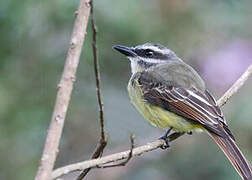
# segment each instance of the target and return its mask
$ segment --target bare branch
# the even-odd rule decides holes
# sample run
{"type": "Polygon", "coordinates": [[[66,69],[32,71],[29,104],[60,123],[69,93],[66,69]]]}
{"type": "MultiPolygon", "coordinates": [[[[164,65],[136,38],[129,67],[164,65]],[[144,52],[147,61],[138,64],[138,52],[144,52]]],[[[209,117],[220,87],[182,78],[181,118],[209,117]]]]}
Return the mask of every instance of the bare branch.
{"type": "MultiPolygon", "coordinates": [[[[107,143],[106,137],[105,136],[105,141],[101,138],[99,143],[98,143],[96,148],[92,156],[91,155],[91,159],[95,159],[101,157],[103,150],[105,147],[107,143]]],[[[82,180],[88,173],[91,169],[92,168],[85,168],[81,169],[82,171],[79,176],[78,176],[76,180],[82,180]]]]}
{"type": "Polygon", "coordinates": [[[93,51],[94,69],[96,81],[96,89],[98,101],[99,106],[100,118],[101,133],[101,137],[104,141],[105,139],[104,120],[103,105],[102,99],[101,97],[100,82],[100,78],[99,65],[97,55],[97,44],[96,40],[97,32],[94,18],[93,5],[93,0],[90,0],[90,4],[91,8],[90,13],[93,37],[92,48],[93,46],[93,51]]]}
{"type": "MultiPolygon", "coordinates": [[[[101,158],[90,160],[85,161],[69,165],[65,166],[61,168],[56,169],[52,174],[52,179],[54,179],[60,176],[67,174],[71,172],[78,171],[87,168],[97,167],[99,165],[108,164],[106,163],[111,163],[125,159],[129,158],[130,150],[122,152],[121,152],[110,155],[105,156],[101,158]]],[[[164,140],[160,139],[158,140],[157,140],[147,144],[133,149],[132,153],[132,157],[142,155],[143,153],[155,150],[162,146],[165,142],[164,140]]],[[[176,133],[176,132],[170,135],[169,136],[169,142],[171,142],[173,141],[184,134],[185,133],[176,133]]]]}
{"type": "MultiPolygon", "coordinates": [[[[53,170],[52,177],[53,179],[68,173],[70,172],[77,171],[88,168],[96,167],[96,166],[105,164],[118,161],[123,159],[127,159],[129,156],[130,150],[122,152],[121,152],[110,155],[105,156],[101,158],[90,160],[85,161],[69,165],[59,168],[54,171],[53,170]]],[[[223,106],[231,96],[233,96],[242,86],[246,81],[251,74],[252,70],[252,64],[226,93],[220,98],[217,102],[219,106],[223,106]]],[[[147,144],[133,149],[133,151],[132,155],[135,156],[140,155],[146,152],[152,151],[162,146],[165,142],[162,140],[157,140],[155,141],[147,144]]],[[[185,133],[174,133],[169,136],[169,140],[170,142],[176,139],[184,134],[185,133]]]]}
{"type": "MultiPolygon", "coordinates": [[[[83,169],[88,168],[96,167],[97,165],[101,165],[114,162],[128,158],[130,151],[130,150],[118,153],[116,153],[111,155],[105,156],[101,158],[90,160],[70,165],[57,169],[53,172],[52,177],[53,179],[73,171],[78,171],[83,169]]],[[[163,140],[157,140],[153,142],[143,146],[138,147],[133,149],[133,156],[140,155],[145,152],[151,151],[156,149],[160,147],[164,142],[163,140]]]]}
{"type": "MultiPolygon", "coordinates": [[[[100,140],[91,158],[91,159],[95,159],[102,156],[103,151],[107,144],[107,139],[105,135],[104,124],[104,115],[103,104],[101,96],[100,83],[100,78],[99,65],[98,61],[96,40],[97,32],[95,24],[93,6],[93,0],[90,0],[90,12],[92,31],[92,37],[93,39],[92,44],[93,52],[94,70],[95,74],[96,86],[97,97],[99,108],[100,130],[101,134],[100,135],[100,140]]],[[[84,169],[77,178],[76,180],[82,180],[87,174],[91,169],[92,168],[87,168],[89,169],[84,169]]]]}
{"type": "Polygon", "coordinates": [[[117,164],[108,165],[102,166],[97,166],[97,168],[105,168],[118,167],[125,166],[133,156],[134,142],[134,138],[135,138],[133,134],[132,133],[130,137],[131,145],[130,151],[128,157],[125,161],[124,161],[117,164]]]}
{"type": "Polygon", "coordinates": [[[250,75],[251,75],[252,71],[252,66],[251,64],[248,68],[241,76],[232,86],[228,91],[226,91],[224,95],[218,100],[218,104],[219,106],[223,106],[233,94],[237,92],[244,84],[250,75]]]}
{"type": "Polygon", "coordinates": [[[80,0],[80,1],[72,34],[64,68],[62,76],[60,82],[58,86],[58,90],[55,104],[54,109],[51,120],[50,127],[49,127],[43,152],[40,162],[40,165],[35,178],[37,180],[46,180],[50,178],[54,165],[58,151],[58,147],[68,107],[73,87],[73,84],[76,78],[75,77],[83,44],[90,11],[89,0],[80,0]]]}

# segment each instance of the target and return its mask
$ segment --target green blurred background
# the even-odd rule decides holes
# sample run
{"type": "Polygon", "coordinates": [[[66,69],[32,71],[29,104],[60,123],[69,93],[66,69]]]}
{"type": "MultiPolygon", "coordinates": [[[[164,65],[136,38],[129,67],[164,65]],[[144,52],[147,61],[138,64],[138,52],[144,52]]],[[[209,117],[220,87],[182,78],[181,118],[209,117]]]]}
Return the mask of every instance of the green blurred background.
{"type": "MultiPolygon", "coordinates": [[[[135,0],[124,1],[120,0],[94,0],[95,14],[98,30],[98,42],[101,77],[102,92],[104,103],[106,127],[109,142],[104,155],[125,150],[130,147],[129,134],[134,133],[136,137],[136,145],[141,145],[156,139],[164,132],[160,130],[150,126],[130,104],[126,89],[127,82],[130,76],[129,61],[124,57],[110,48],[116,44],[132,46],[148,42],[160,43],[167,46],[198,71],[207,82],[209,89],[217,98],[221,96],[252,62],[252,2],[248,0],[239,1],[235,0],[168,0],[135,0]]],[[[16,179],[25,180],[34,178],[42,151],[55,100],[57,85],[61,75],[74,21],[74,13],[78,5],[78,0],[51,0],[39,1],[25,0],[21,1],[5,0],[0,2],[0,145],[0,179],[16,179]]],[[[195,134],[191,136],[185,136],[172,143],[172,147],[168,151],[157,150],[132,159],[126,167],[107,169],[103,170],[99,169],[92,170],[88,175],[88,179],[134,180],[138,179],[177,180],[193,180],[197,179],[212,180],[238,180],[238,176],[223,154],[208,136],[204,134],[195,134]]],[[[92,57],[90,24],[86,37],[71,101],[57,158],[56,167],[62,166],[89,158],[99,139],[99,126],[92,57]]],[[[238,144],[248,159],[252,162],[252,95],[252,83],[251,78],[240,91],[230,99],[223,109],[230,127],[236,137],[238,144]]],[[[79,173],[73,173],[63,177],[63,179],[72,179],[79,173]]]]}

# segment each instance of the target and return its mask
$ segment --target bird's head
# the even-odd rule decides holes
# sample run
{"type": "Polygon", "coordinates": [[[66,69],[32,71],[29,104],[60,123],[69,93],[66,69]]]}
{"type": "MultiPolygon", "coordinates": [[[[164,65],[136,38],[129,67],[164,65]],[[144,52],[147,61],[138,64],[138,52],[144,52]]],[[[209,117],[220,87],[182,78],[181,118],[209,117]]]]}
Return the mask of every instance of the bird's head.
{"type": "Polygon", "coordinates": [[[158,44],[148,43],[144,43],[146,44],[136,46],[134,47],[130,47],[118,45],[114,46],[113,48],[123,54],[127,56],[127,57],[131,62],[131,69],[133,74],[137,72],[142,71],[149,68],[154,67],[158,65],[168,63],[172,61],[182,61],[176,55],[176,54],[166,47],[162,45],[158,44]]]}

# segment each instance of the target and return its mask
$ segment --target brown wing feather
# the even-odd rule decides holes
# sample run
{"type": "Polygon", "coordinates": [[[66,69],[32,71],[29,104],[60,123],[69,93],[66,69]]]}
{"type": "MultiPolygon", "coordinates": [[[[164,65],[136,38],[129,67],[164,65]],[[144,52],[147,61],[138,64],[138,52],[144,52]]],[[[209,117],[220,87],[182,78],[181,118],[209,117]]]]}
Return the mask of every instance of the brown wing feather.
{"type": "Polygon", "coordinates": [[[202,93],[194,89],[184,89],[180,87],[171,87],[167,88],[163,86],[159,86],[154,88],[144,90],[144,97],[150,104],[155,105],[175,113],[189,120],[193,121],[202,125],[207,129],[214,140],[225,154],[231,163],[243,180],[252,180],[252,170],[250,165],[242,153],[237,146],[235,142],[234,137],[228,127],[221,111],[216,102],[209,92],[202,93]]]}
{"type": "Polygon", "coordinates": [[[143,89],[144,93],[144,97],[150,104],[158,106],[175,113],[186,118],[187,119],[200,124],[210,131],[220,136],[224,137],[231,136],[234,140],[234,138],[227,126],[222,113],[220,109],[217,105],[214,99],[209,92],[203,93],[192,88],[190,89],[186,89],[179,87],[173,87],[160,86],[149,89],[143,89]]]}
{"type": "Polygon", "coordinates": [[[235,142],[230,138],[224,138],[211,133],[210,133],[212,137],[214,140],[225,154],[228,159],[241,177],[245,180],[252,180],[252,170],[250,165],[242,153],[239,149],[235,142]]]}

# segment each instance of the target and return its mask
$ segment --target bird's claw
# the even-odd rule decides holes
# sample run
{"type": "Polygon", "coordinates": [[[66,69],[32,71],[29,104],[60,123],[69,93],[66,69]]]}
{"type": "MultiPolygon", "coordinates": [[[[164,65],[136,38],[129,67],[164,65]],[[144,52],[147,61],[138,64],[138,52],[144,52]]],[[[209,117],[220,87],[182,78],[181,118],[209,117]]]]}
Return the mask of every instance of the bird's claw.
{"type": "Polygon", "coordinates": [[[166,149],[170,147],[170,143],[168,137],[167,136],[163,136],[158,139],[161,139],[165,141],[165,142],[160,148],[164,150],[165,149],[166,149]]]}
{"type": "Polygon", "coordinates": [[[164,143],[160,148],[162,149],[166,149],[170,147],[169,137],[168,136],[173,128],[174,127],[169,127],[171,128],[167,129],[166,133],[164,135],[159,138],[160,139],[164,140],[165,141],[165,145],[164,143]]]}

